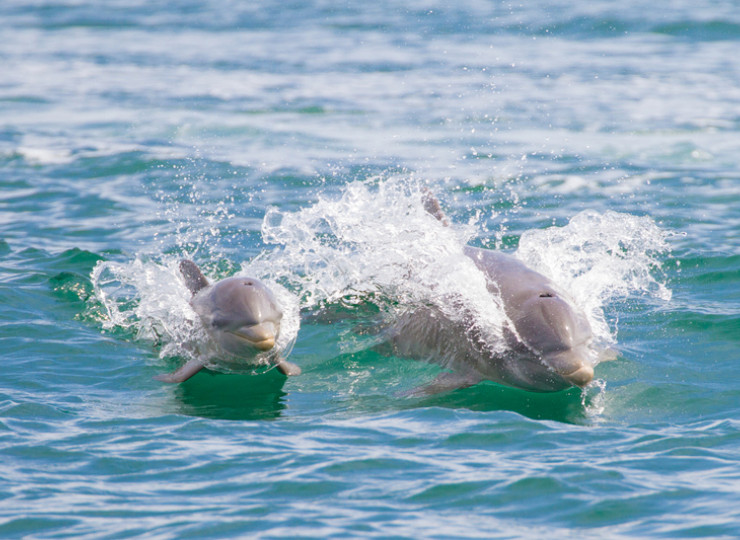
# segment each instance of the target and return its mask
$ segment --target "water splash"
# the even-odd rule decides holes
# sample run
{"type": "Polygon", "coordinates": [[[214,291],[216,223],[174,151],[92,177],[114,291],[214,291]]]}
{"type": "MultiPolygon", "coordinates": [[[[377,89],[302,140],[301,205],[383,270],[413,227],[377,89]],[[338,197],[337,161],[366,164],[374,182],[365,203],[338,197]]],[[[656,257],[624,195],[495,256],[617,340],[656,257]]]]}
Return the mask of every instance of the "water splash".
{"type": "Polygon", "coordinates": [[[500,353],[504,351],[502,339],[503,329],[509,322],[499,298],[488,293],[485,277],[464,253],[463,248],[478,230],[475,222],[446,227],[423,209],[421,195],[421,183],[412,178],[394,177],[386,179],[375,178],[348,184],[339,199],[320,198],[316,204],[296,212],[286,212],[271,208],[264,219],[262,231],[264,241],[279,246],[276,250],[258,261],[299,293],[305,308],[320,308],[335,303],[354,303],[371,302],[384,314],[386,322],[395,320],[407,310],[430,306],[454,322],[465,322],[465,327],[500,353]]]}
{"type": "Polygon", "coordinates": [[[224,257],[223,240],[237,217],[235,210],[237,203],[235,196],[238,186],[232,183],[230,178],[220,181],[207,177],[203,171],[206,166],[198,156],[186,158],[174,166],[174,183],[166,183],[164,188],[156,189],[152,194],[153,198],[159,202],[157,217],[167,223],[168,227],[154,233],[161,251],[172,249],[179,253],[188,253],[192,257],[200,253],[208,259],[224,257]]]}
{"type": "MultiPolygon", "coordinates": [[[[289,353],[299,331],[299,310],[320,311],[332,306],[343,306],[348,319],[370,304],[374,320],[382,325],[394,324],[407,311],[427,307],[437,311],[495,355],[506,352],[505,328],[513,328],[498,297],[488,291],[485,277],[462,251],[473,238],[490,236],[474,218],[465,223],[445,226],[423,209],[421,193],[425,183],[411,177],[392,177],[353,182],[344,187],[339,197],[320,196],[317,203],[293,212],[269,208],[262,223],[263,241],[273,246],[251,261],[242,263],[238,275],[257,277],[273,289],[285,313],[278,346],[289,353]]],[[[605,350],[616,341],[616,330],[610,327],[604,312],[610,301],[638,294],[668,300],[671,294],[660,278],[659,254],[667,250],[665,235],[650,218],[610,212],[584,211],[573,218],[567,226],[524,232],[515,255],[527,265],[551,278],[587,315],[595,335],[597,348],[605,350]]],[[[138,257],[129,263],[100,262],[92,274],[97,299],[104,307],[103,326],[131,332],[135,338],[155,343],[161,357],[198,358],[218,369],[216,354],[200,321],[188,303],[189,295],[179,275],[176,256],[168,254],[159,259],[138,257]]],[[[374,345],[372,338],[359,339],[345,327],[338,329],[337,339],[358,351],[374,345]]]]}
{"type": "Polygon", "coordinates": [[[591,420],[599,420],[604,412],[606,407],[605,401],[606,391],[606,382],[602,379],[595,379],[581,391],[581,405],[587,417],[591,420]]]}
{"type": "MultiPolygon", "coordinates": [[[[294,213],[271,208],[266,214],[262,228],[263,240],[276,246],[274,251],[259,258],[257,265],[300,295],[303,308],[313,309],[336,303],[374,303],[391,323],[406,310],[432,306],[454,321],[462,323],[488,344],[493,354],[504,352],[504,329],[511,326],[500,301],[487,290],[484,276],[463,253],[463,247],[476,236],[490,236],[474,219],[467,223],[444,226],[423,209],[421,194],[424,184],[414,177],[371,178],[348,184],[338,199],[320,197],[317,203],[294,213]]],[[[664,233],[650,218],[612,212],[586,211],[576,215],[567,226],[525,232],[514,255],[529,266],[549,277],[585,312],[594,331],[597,350],[605,350],[616,341],[615,331],[609,326],[604,311],[610,301],[635,295],[647,295],[668,301],[670,293],[662,281],[658,256],[667,250],[664,233]]]]}
{"type": "Polygon", "coordinates": [[[641,217],[609,211],[603,213],[587,210],[575,215],[566,226],[527,231],[522,235],[515,255],[527,265],[550,278],[568,291],[577,303],[587,314],[595,335],[605,347],[615,341],[614,331],[609,328],[604,311],[609,302],[635,295],[654,297],[664,301],[670,300],[671,292],[664,284],[659,255],[668,251],[667,233],[659,228],[649,216],[641,217]]]}

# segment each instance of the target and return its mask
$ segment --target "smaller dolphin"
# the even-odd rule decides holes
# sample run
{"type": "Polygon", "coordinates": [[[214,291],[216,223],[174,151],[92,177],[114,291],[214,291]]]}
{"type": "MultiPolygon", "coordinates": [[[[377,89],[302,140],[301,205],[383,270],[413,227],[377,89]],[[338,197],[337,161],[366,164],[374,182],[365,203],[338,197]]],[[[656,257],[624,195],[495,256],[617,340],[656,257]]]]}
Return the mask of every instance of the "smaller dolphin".
{"type": "MultiPolygon", "coordinates": [[[[179,267],[188,288],[193,295],[190,304],[201,319],[211,337],[224,353],[242,359],[251,359],[261,352],[269,351],[274,348],[279,334],[282,313],[272,292],[258,280],[246,277],[232,277],[217,282],[211,285],[193,261],[185,259],[180,262],[179,267]]],[[[163,382],[176,383],[185,381],[204,368],[204,364],[197,359],[192,359],[176,371],[154,378],[163,382]]],[[[273,362],[281,373],[288,375],[297,375],[302,372],[298,366],[285,360],[280,355],[275,355],[273,362]]]]}

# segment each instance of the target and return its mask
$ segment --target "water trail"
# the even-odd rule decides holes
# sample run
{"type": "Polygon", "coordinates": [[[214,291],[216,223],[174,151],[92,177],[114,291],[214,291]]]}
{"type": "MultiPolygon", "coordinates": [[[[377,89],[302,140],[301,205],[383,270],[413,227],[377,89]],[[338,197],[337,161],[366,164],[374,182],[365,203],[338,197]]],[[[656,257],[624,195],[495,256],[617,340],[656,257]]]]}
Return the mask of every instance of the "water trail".
{"type": "Polygon", "coordinates": [[[338,199],[320,198],[316,204],[296,212],[285,212],[274,208],[267,211],[262,230],[264,242],[275,244],[278,248],[258,261],[277,278],[299,292],[304,308],[319,308],[335,303],[346,304],[371,302],[384,314],[386,323],[396,320],[404,311],[421,307],[431,307],[455,322],[467,321],[464,327],[494,349],[492,353],[503,353],[502,332],[508,321],[498,298],[487,291],[485,278],[463,251],[463,247],[477,233],[475,223],[446,227],[425,211],[421,203],[421,184],[413,179],[396,177],[387,179],[374,178],[349,184],[338,199]]]}
{"type": "Polygon", "coordinates": [[[586,417],[592,420],[599,420],[605,409],[606,382],[602,379],[596,379],[583,389],[581,395],[581,405],[585,413],[586,417]]]}
{"type": "MultiPolygon", "coordinates": [[[[295,212],[287,212],[274,208],[267,211],[262,228],[263,240],[277,249],[258,258],[255,265],[300,295],[302,307],[313,309],[336,303],[373,303],[384,313],[386,322],[393,322],[406,310],[423,306],[435,308],[453,321],[461,323],[486,343],[492,354],[504,352],[504,329],[511,324],[503,310],[500,300],[487,291],[484,276],[463,253],[463,247],[476,236],[491,236],[474,221],[445,227],[423,209],[421,201],[422,182],[409,177],[390,177],[349,183],[337,199],[321,197],[317,203],[295,212]]],[[[661,281],[659,255],[667,250],[664,232],[649,218],[611,212],[584,211],[576,216],[565,226],[524,232],[514,255],[529,266],[549,277],[566,292],[587,315],[596,337],[596,346],[605,349],[616,341],[615,331],[609,327],[604,311],[610,301],[634,295],[648,295],[667,300],[671,293],[661,281]]]]}
{"type": "MultiPolygon", "coordinates": [[[[446,227],[424,210],[421,197],[422,181],[407,177],[390,177],[351,182],[337,198],[320,197],[317,203],[294,212],[268,208],[262,226],[263,241],[271,247],[249,262],[243,262],[238,274],[260,278],[273,289],[285,313],[278,346],[289,352],[299,329],[299,308],[311,313],[335,306],[358,308],[369,305],[374,307],[371,324],[391,325],[410,310],[431,307],[494,355],[506,352],[505,328],[513,329],[498,297],[488,291],[485,277],[462,250],[473,238],[490,236],[474,219],[446,227]]],[[[659,255],[667,250],[666,235],[650,218],[610,212],[585,211],[573,217],[566,226],[524,232],[514,256],[550,278],[570,296],[587,315],[595,335],[597,348],[606,349],[616,341],[616,330],[610,327],[604,312],[610,301],[635,295],[648,295],[666,300],[671,297],[660,276],[659,255]]],[[[179,275],[177,255],[139,256],[130,262],[100,262],[91,275],[97,298],[104,308],[103,327],[127,330],[137,339],[149,341],[158,346],[160,357],[197,357],[217,369],[216,355],[198,318],[188,303],[189,295],[179,275]]],[[[346,326],[335,337],[352,347],[367,348],[373,344],[373,337],[358,343],[346,326]]],[[[225,225],[213,216],[221,215],[228,221],[228,211],[208,215],[214,230],[225,225]]],[[[217,269],[211,279],[227,277],[217,269]]],[[[344,311],[347,318],[353,317],[351,309],[344,311]]]]}

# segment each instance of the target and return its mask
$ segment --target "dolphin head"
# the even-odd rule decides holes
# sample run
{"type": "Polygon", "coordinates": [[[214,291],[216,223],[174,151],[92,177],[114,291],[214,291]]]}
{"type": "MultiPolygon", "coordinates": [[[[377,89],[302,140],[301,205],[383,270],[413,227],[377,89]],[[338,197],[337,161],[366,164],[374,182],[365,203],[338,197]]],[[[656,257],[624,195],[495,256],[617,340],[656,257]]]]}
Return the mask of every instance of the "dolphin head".
{"type": "Polygon", "coordinates": [[[252,355],[262,351],[267,351],[273,348],[279,335],[282,313],[272,292],[259,280],[246,277],[235,277],[225,279],[197,293],[190,302],[201,316],[216,340],[224,350],[239,356],[252,355]]]}
{"type": "Polygon", "coordinates": [[[530,352],[550,371],[547,384],[556,389],[560,389],[575,386],[583,387],[593,380],[594,371],[589,355],[589,346],[593,338],[591,329],[584,314],[578,312],[554,290],[546,286],[539,292],[531,296],[522,303],[512,319],[519,338],[530,352]]]}

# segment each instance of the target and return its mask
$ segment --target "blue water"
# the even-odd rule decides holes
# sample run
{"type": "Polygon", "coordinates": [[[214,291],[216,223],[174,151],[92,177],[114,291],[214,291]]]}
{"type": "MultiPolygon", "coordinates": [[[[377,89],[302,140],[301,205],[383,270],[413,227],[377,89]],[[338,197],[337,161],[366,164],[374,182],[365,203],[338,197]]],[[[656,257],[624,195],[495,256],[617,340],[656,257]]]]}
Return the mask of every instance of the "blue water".
{"type": "Polygon", "coordinates": [[[572,2],[360,3],[313,2],[4,0],[0,10],[0,538],[248,537],[740,538],[740,13],[735,2],[572,2]],[[468,243],[514,253],[570,290],[588,313],[602,346],[617,357],[596,365],[596,382],[585,389],[538,395],[489,383],[426,398],[404,397],[404,391],[429,381],[440,371],[434,365],[377,354],[372,338],[356,330],[374,315],[454,276],[454,267],[430,265],[425,257],[468,243]],[[285,288],[295,303],[293,360],[304,373],[286,380],[274,371],[236,374],[205,371],[179,386],[153,380],[187,358],[187,298],[173,268],[181,256],[191,256],[212,279],[247,271],[285,288]],[[453,225],[447,234],[429,230],[413,211],[423,186],[437,194],[453,225]]]}

